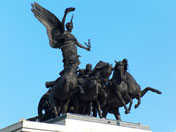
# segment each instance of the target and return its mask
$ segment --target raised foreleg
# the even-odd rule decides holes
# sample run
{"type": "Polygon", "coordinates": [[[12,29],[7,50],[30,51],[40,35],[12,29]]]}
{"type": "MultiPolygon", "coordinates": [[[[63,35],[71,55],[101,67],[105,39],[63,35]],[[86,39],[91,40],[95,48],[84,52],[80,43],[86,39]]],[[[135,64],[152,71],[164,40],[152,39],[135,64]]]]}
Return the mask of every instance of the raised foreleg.
{"type": "MultiPolygon", "coordinates": [[[[128,112],[130,112],[132,105],[133,101],[131,97],[130,97],[128,93],[127,92],[126,96],[130,101],[130,106],[129,104],[128,112]]],[[[127,112],[126,114],[128,114],[127,112]]]]}
{"type": "Polygon", "coordinates": [[[138,93],[136,96],[137,101],[138,99],[137,105],[136,103],[134,108],[137,108],[141,103],[141,93],[138,93]]]}
{"type": "Polygon", "coordinates": [[[123,105],[125,110],[125,114],[128,114],[129,112],[128,108],[126,106],[125,100],[123,98],[120,92],[118,91],[116,91],[116,94],[117,96],[120,100],[123,105]]]}

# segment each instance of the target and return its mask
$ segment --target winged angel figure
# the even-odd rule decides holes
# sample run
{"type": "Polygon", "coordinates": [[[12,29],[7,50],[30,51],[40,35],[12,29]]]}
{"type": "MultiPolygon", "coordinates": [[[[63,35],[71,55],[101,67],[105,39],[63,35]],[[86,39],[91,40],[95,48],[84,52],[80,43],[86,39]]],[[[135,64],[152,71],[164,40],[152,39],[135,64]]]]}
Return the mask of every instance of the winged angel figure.
{"type": "Polygon", "coordinates": [[[73,28],[73,24],[72,19],[73,21],[73,17],[72,15],[71,21],[66,24],[66,27],[67,31],[65,31],[65,20],[68,13],[75,10],[75,8],[70,7],[65,10],[62,22],[52,13],[38,4],[39,3],[34,2],[34,4],[32,4],[32,12],[33,12],[35,17],[46,27],[47,33],[49,39],[49,43],[52,48],[57,48],[61,49],[63,57],[64,69],[70,67],[70,66],[74,66],[76,69],[80,63],[78,54],[77,53],[77,46],[84,49],[88,51],[90,51],[91,46],[90,44],[90,40],[87,41],[89,42],[84,44],[87,46],[84,46],[78,42],[74,35],[71,34],[73,28]]]}

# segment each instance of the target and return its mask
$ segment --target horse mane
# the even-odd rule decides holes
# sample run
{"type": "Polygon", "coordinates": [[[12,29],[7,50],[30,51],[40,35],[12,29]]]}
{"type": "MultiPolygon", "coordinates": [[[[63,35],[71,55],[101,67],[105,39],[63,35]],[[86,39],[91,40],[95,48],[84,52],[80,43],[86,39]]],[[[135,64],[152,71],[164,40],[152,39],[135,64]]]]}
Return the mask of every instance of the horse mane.
{"type": "Polygon", "coordinates": [[[94,75],[95,73],[106,66],[107,66],[108,63],[101,61],[99,61],[91,72],[90,76],[94,75]]]}
{"type": "Polygon", "coordinates": [[[128,60],[127,59],[123,59],[122,62],[124,65],[124,69],[126,73],[128,69],[128,60]]]}

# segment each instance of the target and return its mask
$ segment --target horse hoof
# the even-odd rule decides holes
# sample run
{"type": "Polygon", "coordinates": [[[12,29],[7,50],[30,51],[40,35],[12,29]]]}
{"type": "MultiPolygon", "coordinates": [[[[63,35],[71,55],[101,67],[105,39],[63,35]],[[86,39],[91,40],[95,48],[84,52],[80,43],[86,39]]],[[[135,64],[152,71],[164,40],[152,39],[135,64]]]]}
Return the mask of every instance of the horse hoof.
{"type": "Polygon", "coordinates": [[[127,110],[126,112],[125,110],[125,114],[128,114],[131,113],[127,110]]]}
{"type": "Polygon", "coordinates": [[[103,117],[101,114],[100,116],[101,120],[103,117]]]}
{"type": "Polygon", "coordinates": [[[162,92],[158,90],[157,92],[156,90],[157,94],[162,94],[162,92]]]}
{"type": "Polygon", "coordinates": [[[137,103],[134,108],[136,109],[138,107],[137,103]]]}
{"type": "Polygon", "coordinates": [[[80,94],[84,95],[86,93],[82,90],[80,90],[80,94]]]}
{"type": "Polygon", "coordinates": [[[80,92],[81,96],[82,95],[86,94],[84,92],[80,92]]]}

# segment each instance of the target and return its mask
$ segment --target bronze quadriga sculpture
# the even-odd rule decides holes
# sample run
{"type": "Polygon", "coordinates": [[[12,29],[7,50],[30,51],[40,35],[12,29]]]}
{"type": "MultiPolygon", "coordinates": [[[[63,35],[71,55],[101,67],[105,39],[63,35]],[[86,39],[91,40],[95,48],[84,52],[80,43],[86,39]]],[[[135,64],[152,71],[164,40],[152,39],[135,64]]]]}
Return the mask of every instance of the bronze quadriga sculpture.
{"type": "Polygon", "coordinates": [[[85,43],[85,46],[79,43],[75,37],[75,36],[71,34],[73,27],[73,15],[70,21],[66,25],[66,31],[65,28],[65,21],[66,17],[69,12],[72,12],[76,9],[72,7],[66,9],[63,17],[61,21],[52,13],[38,4],[37,2],[32,5],[32,11],[34,15],[46,28],[50,46],[53,48],[61,49],[63,57],[63,69],[60,73],[60,77],[59,77],[54,81],[46,82],[46,87],[50,89],[41,97],[38,107],[38,120],[43,121],[57,117],[67,112],[75,113],[79,114],[90,115],[93,113],[93,116],[97,116],[97,112],[100,118],[106,118],[107,113],[113,113],[117,120],[121,120],[120,118],[119,107],[124,107],[126,115],[130,112],[133,101],[134,98],[138,100],[137,105],[136,103],[135,108],[137,108],[141,102],[141,98],[149,91],[156,92],[157,94],[161,94],[160,91],[150,87],[148,87],[143,90],[141,90],[140,86],[129,72],[127,72],[128,67],[128,63],[127,58],[119,62],[115,61],[116,64],[114,69],[111,64],[101,61],[100,60],[92,70],[92,64],[87,64],[85,69],[77,69],[80,63],[79,59],[79,55],[77,53],[77,46],[86,50],[89,51],[91,50],[91,44],[89,38],[87,43],[85,43]],[[113,75],[110,80],[109,77],[113,71],[113,75]],[[127,108],[126,104],[130,103],[129,107],[127,108]]]}

